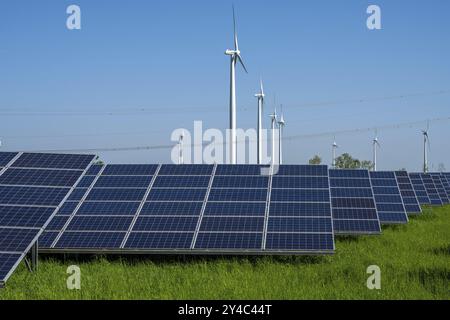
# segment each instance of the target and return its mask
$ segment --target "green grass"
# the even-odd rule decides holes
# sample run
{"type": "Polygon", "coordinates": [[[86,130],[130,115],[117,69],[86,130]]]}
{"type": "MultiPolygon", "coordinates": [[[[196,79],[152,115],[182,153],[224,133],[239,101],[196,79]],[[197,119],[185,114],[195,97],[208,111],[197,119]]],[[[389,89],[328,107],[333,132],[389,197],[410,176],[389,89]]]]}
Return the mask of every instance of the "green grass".
{"type": "Polygon", "coordinates": [[[78,261],[73,258],[41,257],[40,271],[31,275],[22,264],[9,280],[5,289],[0,290],[0,299],[450,299],[450,206],[434,208],[425,208],[424,215],[411,219],[408,225],[384,228],[382,236],[337,239],[337,255],[321,257],[159,257],[122,258],[118,257],[81,257],[78,261]],[[82,288],[78,291],[69,291],[66,287],[66,268],[73,264],[79,265],[82,272],[82,288]],[[369,265],[379,265],[382,273],[382,290],[368,290],[366,286],[367,277],[366,270],[369,265]]]}

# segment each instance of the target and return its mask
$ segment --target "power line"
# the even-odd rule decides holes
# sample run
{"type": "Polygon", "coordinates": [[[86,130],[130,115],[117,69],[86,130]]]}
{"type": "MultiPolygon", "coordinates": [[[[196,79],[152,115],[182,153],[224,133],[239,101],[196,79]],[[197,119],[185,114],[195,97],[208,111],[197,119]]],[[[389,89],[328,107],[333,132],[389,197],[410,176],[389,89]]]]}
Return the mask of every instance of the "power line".
{"type": "MultiPolygon", "coordinates": [[[[430,123],[443,122],[450,121],[450,117],[439,117],[441,118],[436,118],[411,122],[392,124],[373,127],[359,128],[312,134],[308,134],[288,136],[284,137],[282,141],[288,141],[324,137],[334,137],[338,135],[368,132],[393,129],[397,129],[409,127],[409,128],[430,123]]],[[[135,151],[160,150],[171,149],[176,145],[174,144],[147,146],[101,148],[77,149],[65,149],[43,150],[37,150],[33,152],[52,152],[79,153],[112,152],[135,151]]],[[[209,145],[209,142],[205,142],[201,144],[189,144],[185,146],[193,147],[197,147],[209,145]]],[[[238,140],[237,143],[244,143],[248,141],[238,140]]],[[[217,145],[225,145],[225,142],[217,145]]],[[[256,140],[249,140],[252,142],[256,142],[256,140]]]]}

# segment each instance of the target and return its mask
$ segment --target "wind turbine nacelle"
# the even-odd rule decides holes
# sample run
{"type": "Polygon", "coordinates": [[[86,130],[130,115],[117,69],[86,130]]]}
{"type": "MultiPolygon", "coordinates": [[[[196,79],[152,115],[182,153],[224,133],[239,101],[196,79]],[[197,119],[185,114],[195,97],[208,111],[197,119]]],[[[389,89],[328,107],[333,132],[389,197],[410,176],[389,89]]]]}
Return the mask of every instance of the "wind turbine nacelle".
{"type": "Polygon", "coordinates": [[[233,50],[228,49],[225,51],[225,55],[227,55],[231,56],[235,54],[235,51],[233,50]]]}

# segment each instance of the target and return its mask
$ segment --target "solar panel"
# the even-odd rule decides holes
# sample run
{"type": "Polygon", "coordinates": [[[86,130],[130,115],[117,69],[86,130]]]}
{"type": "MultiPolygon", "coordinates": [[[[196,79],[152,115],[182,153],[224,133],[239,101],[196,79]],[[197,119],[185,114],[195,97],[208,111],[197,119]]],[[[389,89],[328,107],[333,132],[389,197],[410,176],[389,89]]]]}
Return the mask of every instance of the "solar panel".
{"type": "Polygon", "coordinates": [[[381,225],[382,224],[403,224],[408,222],[408,218],[398,184],[396,176],[394,172],[380,172],[370,172],[370,176],[377,209],[381,225]]]}
{"type": "Polygon", "coordinates": [[[427,193],[430,200],[430,204],[433,205],[441,205],[443,204],[441,198],[433,180],[430,174],[426,174],[422,173],[420,175],[427,193]]]}
{"type": "Polygon", "coordinates": [[[94,178],[83,181],[83,188],[75,189],[75,194],[58,213],[52,230],[47,230],[41,246],[48,252],[89,252],[202,253],[282,252],[295,254],[310,253],[333,253],[334,241],[327,166],[281,166],[273,169],[277,174],[273,176],[264,175],[271,171],[270,166],[248,165],[171,165],[149,166],[109,165],[105,167],[94,166],[89,172],[94,178]]]}
{"type": "Polygon", "coordinates": [[[368,234],[377,234],[381,233],[380,222],[376,206],[368,170],[336,169],[329,170],[330,176],[330,189],[331,195],[334,230],[335,234],[349,235],[368,234]]]}
{"type": "Polygon", "coordinates": [[[448,175],[445,173],[441,173],[441,179],[444,187],[447,193],[448,198],[450,199],[450,175],[448,175]]]}
{"type": "MultiPolygon", "coordinates": [[[[68,197],[76,184],[81,181],[82,174],[87,170],[95,156],[90,155],[73,155],[21,153],[0,153],[0,164],[5,167],[0,173],[0,286],[3,286],[14,270],[31,249],[45,228],[52,219],[56,211],[68,197]]],[[[54,223],[58,223],[57,219],[54,223]]]]}
{"type": "Polygon", "coordinates": [[[432,204],[431,203],[430,199],[426,190],[421,176],[420,173],[410,173],[409,176],[415,192],[420,205],[432,204]]]}
{"type": "Polygon", "coordinates": [[[438,192],[440,198],[443,204],[448,204],[450,203],[446,188],[445,188],[441,178],[441,174],[439,173],[430,173],[431,177],[436,188],[438,192]]]}
{"type": "Polygon", "coordinates": [[[405,171],[397,171],[395,173],[402,198],[403,198],[403,202],[405,206],[406,212],[410,215],[420,214],[422,211],[418,200],[412,184],[407,172],[405,171]]]}

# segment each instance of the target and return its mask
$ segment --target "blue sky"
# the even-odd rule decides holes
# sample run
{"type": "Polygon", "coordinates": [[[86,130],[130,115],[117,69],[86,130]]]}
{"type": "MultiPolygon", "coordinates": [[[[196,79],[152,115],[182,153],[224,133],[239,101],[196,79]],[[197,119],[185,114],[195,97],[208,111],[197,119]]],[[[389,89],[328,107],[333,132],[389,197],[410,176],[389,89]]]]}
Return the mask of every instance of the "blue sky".
{"type": "MultiPolygon", "coordinates": [[[[193,128],[193,120],[203,120],[205,128],[226,129],[228,122],[229,58],[223,53],[232,46],[232,14],[230,1],[102,1],[20,1],[2,1],[0,8],[0,134],[3,150],[55,150],[170,145],[170,133],[177,128],[193,128]],[[66,7],[71,4],[80,5],[82,14],[82,30],[70,31],[66,28],[66,7]]],[[[285,142],[285,162],[303,163],[318,153],[329,164],[334,133],[326,136],[322,133],[377,127],[382,148],[379,153],[379,169],[390,170],[404,168],[412,171],[421,169],[421,129],[426,124],[381,129],[385,126],[450,117],[450,45],[448,40],[450,3],[446,0],[388,1],[377,0],[327,1],[236,1],[240,48],[250,74],[237,70],[238,127],[249,128],[256,126],[256,101],[254,97],[260,76],[264,79],[267,96],[265,114],[271,113],[275,94],[278,104],[283,104],[287,124],[284,135],[294,138],[285,142]],[[370,31],[366,28],[366,8],[371,4],[380,5],[382,12],[382,30],[370,31]],[[394,99],[373,99],[402,96],[394,99]]],[[[436,168],[442,162],[450,171],[450,121],[436,121],[430,127],[431,146],[430,163],[436,168]]],[[[371,159],[372,130],[335,134],[341,152],[348,152],[361,159],[371,159]]],[[[97,152],[107,162],[141,163],[170,161],[170,149],[140,151],[97,152]]]]}

